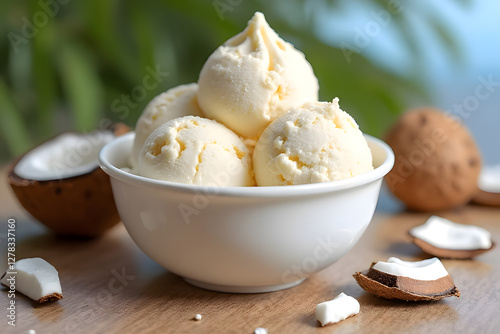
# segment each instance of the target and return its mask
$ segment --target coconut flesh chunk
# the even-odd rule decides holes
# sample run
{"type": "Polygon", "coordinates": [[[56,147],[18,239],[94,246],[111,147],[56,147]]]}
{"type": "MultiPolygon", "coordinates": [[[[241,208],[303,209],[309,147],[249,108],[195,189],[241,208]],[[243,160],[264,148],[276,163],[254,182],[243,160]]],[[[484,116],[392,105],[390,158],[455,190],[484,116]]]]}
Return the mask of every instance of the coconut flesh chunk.
{"type": "Polygon", "coordinates": [[[40,258],[27,258],[17,261],[15,264],[15,268],[6,272],[3,276],[0,283],[8,287],[15,287],[16,291],[40,303],[50,301],[58,300],[63,298],[62,291],[57,270],[48,262],[40,258]],[[10,272],[15,272],[15,274],[11,274],[10,272]]]}
{"type": "Polygon", "coordinates": [[[28,180],[45,181],[68,178],[77,176],[89,173],[98,167],[98,155],[102,147],[113,139],[114,135],[112,131],[95,131],[90,133],[65,133],[54,138],[37,147],[25,155],[15,167],[14,172],[20,177],[28,180]]]}
{"type": "Polygon", "coordinates": [[[480,173],[478,183],[478,187],[483,191],[493,193],[500,193],[500,164],[492,166],[485,166],[480,173]]]}
{"type": "Polygon", "coordinates": [[[397,276],[401,276],[411,278],[417,280],[421,280],[430,281],[439,279],[448,275],[448,273],[438,258],[433,258],[421,261],[411,262],[401,260],[395,257],[390,257],[387,262],[380,261],[375,264],[372,268],[381,272],[397,276]]]}
{"type": "Polygon", "coordinates": [[[351,316],[358,314],[360,309],[360,305],[358,301],[354,298],[343,293],[340,293],[337,297],[332,300],[318,304],[315,310],[316,318],[322,326],[339,322],[351,316]]]}
{"type": "Polygon", "coordinates": [[[483,228],[471,225],[458,224],[441,217],[433,216],[428,219],[426,223],[420,226],[415,227],[409,231],[410,235],[438,248],[452,250],[467,250],[490,249],[492,246],[491,234],[483,228]]]}

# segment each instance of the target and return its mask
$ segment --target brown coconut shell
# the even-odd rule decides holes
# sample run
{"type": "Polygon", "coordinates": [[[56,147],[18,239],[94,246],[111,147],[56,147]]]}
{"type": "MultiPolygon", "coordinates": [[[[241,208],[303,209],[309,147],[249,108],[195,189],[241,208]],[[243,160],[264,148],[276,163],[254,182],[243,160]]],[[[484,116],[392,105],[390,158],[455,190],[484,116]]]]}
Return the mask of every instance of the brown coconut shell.
{"type": "MultiPolygon", "coordinates": [[[[91,237],[99,236],[121,221],[115,204],[109,177],[98,165],[94,170],[84,174],[67,178],[43,181],[25,179],[17,175],[14,170],[16,165],[25,155],[21,155],[8,167],[8,182],[21,205],[35,218],[55,233],[61,235],[91,237]]],[[[120,129],[123,134],[124,128],[120,125],[120,129]]]]}
{"type": "Polygon", "coordinates": [[[496,246],[493,242],[491,247],[487,249],[463,250],[455,250],[447,249],[436,247],[421,239],[415,237],[410,233],[413,243],[419,247],[425,252],[429,254],[440,258],[457,259],[470,259],[477,256],[487,252],[491,250],[496,246]]]}
{"type": "Polygon", "coordinates": [[[454,119],[439,110],[431,108],[421,108],[405,113],[390,130],[385,139],[395,153],[395,165],[391,172],[385,177],[388,187],[394,195],[404,202],[409,209],[420,211],[431,211],[444,210],[468,203],[478,190],[477,184],[481,168],[481,158],[479,150],[473,138],[467,129],[454,119]]]}
{"type": "Polygon", "coordinates": [[[8,174],[8,180],[13,191],[22,206],[35,218],[57,234],[79,236],[98,236],[118,223],[120,219],[115,205],[110,183],[109,177],[98,167],[89,173],[74,177],[57,180],[41,181],[23,179],[14,172],[15,163],[10,166],[8,174]]]}
{"type": "Polygon", "coordinates": [[[36,301],[39,303],[51,302],[63,299],[63,298],[62,294],[57,293],[53,293],[49,295],[43,297],[36,301]]]}
{"type": "Polygon", "coordinates": [[[500,193],[495,193],[487,192],[482,190],[478,190],[478,191],[472,199],[472,202],[476,204],[488,206],[500,207],[500,193]]]}
{"type": "MultiPolygon", "coordinates": [[[[401,276],[391,275],[371,268],[367,271],[363,272],[356,272],[353,276],[357,282],[364,290],[382,298],[391,299],[397,299],[407,301],[436,301],[444,298],[453,296],[460,297],[460,292],[449,275],[434,281],[423,281],[401,276]]],[[[372,267],[376,263],[372,263],[372,267]]]]}

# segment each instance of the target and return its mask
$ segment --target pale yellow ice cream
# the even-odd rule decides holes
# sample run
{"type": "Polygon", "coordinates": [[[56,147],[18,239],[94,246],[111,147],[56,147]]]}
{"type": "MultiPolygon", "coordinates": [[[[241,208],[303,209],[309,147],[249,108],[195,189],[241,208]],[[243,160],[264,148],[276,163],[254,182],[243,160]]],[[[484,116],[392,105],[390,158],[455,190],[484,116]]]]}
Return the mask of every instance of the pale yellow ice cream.
{"type": "Polygon", "coordinates": [[[218,122],[204,118],[191,116],[187,116],[171,120],[157,128],[147,139],[139,155],[138,174],[150,178],[181,183],[211,186],[250,186],[254,185],[251,156],[242,140],[233,132],[218,122]]]}
{"type": "Polygon", "coordinates": [[[216,50],[209,58],[201,70],[198,83],[199,87],[198,96],[199,103],[205,115],[222,123],[243,137],[257,139],[264,129],[271,121],[295,107],[300,107],[305,101],[318,101],[318,82],[311,66],[302,52],[295,49],[293,45],[281,39],[267,23],[263,14],[257,12],[249,22],[247,28],[241,33],[230,39],[216,50]]]}
{"type": "Polygon", "coordinates": [[[258,141],[253,154],[254,170],[258,186],[292,185],[314,183],[345,179],[373,170],[371,152],[366,141],[353,118],[345,112],[340,109],[337,98],[330,103],[326,102],[318,102],[308,103],[301,107],[293,110],[275,120],[267,127],[258,141]]]}
{"type": "Polygon", "coordinates": [[[134,145],[130,159],[130,162],[133,168],[137,168],[139,154],[148,136],[157,128],[164,123],[173,119],[184,116],[201,116],[203,115],[197,101],[197,94],[198,86],[195,82],[191,84],[181,85],[173,88],[155,97],[147,106],[140,117],[136,125],[134,145]]]}

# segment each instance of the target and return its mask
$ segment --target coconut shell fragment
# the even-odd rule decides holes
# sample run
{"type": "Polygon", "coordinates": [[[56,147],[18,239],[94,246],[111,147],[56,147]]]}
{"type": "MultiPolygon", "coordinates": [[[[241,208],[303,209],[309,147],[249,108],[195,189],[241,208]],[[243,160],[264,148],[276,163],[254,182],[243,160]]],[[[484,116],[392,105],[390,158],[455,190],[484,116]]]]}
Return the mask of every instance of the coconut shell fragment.
{"type": "Polygon", "coordinates": [[[401,280],[402,277],[396,278],[389,274],[381,275],[384,277],[377,277],[381,282],[377,281],[369,276],[377,276],[369,271],[365,272],[356,272],[353,276],[357,282],[364,290],[382,298],[389,299],[397,299],[407,301],[436,301],[448,297],[454,296],[459,297],[460,293],[449,276],[440,280],[443,280],[440,282],[435,282],[437,286],[444,289],[440,291],[434,287],[424,286],[419,285],[415,280],[408,278],[405,280],[401,280]],[[421,293],[424,291],[436,291],[429,294],[421,293]],[[414,290],[420,291],[420,293],[415,292],[414,290]]]}
{"type": "Polygon", "coordinates": [[[121,221],[115,205],[109,176],[99,168],[97,158],[100,148],[115,137],[128,131],[128,127],[118,123],[114,128],[114,133],[109,130],[103,130],[90,133],[63,133],[34,148],[13,162],[8,170],[8,181],[15,195],[23,207],[35,218],[57,234],[90,237],[102,235],[106,231],[121,221]],[[74,160],[67,159],[72,156],[74,160]]]}
{"type": "Polygon", "coordinates": [[[492,166],[486,165],[481,172],[479,179],[478,185],[479,189],[472,199],[472,202],[476,204],[490,206],[500,207],[500,165],[492,166]]]}
{"type": "Polygon", "coordinates": [[[57,301],[63,299],[63,298],[62,294],[56,293],[52,293],[52,294],[45,296],[37,300],[38,303],[42,303],[51,302],[57,301]]]}
{"type": "Polygon", "coordinates": [[[131,128],[125,124],[120,122],[121,123],[117,123],[113,124],[112,129],[113,132],[116,138],[123,135],[131,131],[131,128]]]}
{"type": "Polygon", "coordinates": [[[396,258],[391,258],[386,262],[373,262],[369,269],[364,272],[356,272],[353,276],[361,287],[365,290],[379,297],[389,299],[398,299],[408,301],[434,301],[453,296],[459,297],[460,293],[450,276],[437,258],[416,262],[410,262],[402,261],[396,258]],[[375,268],[389,268],[388,272],[375,268]],[[398,271],[397,275],[390,272],[393,270],[398,271]],[[414,278],[419,276],[432,279],[414,278]]]}
{"type": "Polygon", "coordinates": [[[8,180],[16,196],[23,207],[35,218],[57,234],[66,235],[91,237],[100,235],[118,223],[120,219],[115,205],[109,178],[99,167],[87,174],[60,180],[43,181],[27,180],[20,177],[14,172],[15,163],[10,168],[8,174],[8,180]]]}
{"type": "Polygon", "coordinates": [[[492,250],[496,246],[493,242],[491,247],[487,249],[462,250],[457,250],[445,249],[436,247],[421,239],[415,237],[410,234],[413,243],[419,247],[425,252],[429,254],[440,258],[455,259],[470,259],[492,250]]]}
{"type": "Polygon", "coordinates": [[[51,302],[63,299],[62,290],[57,270],[48,262],[41,258],[27,258],[16,261],[14,265],[1,276],[0,283],[19,292],[39,303],[51,302]]]}
{"type": "Polygon", "coordinates": [[[472,199],[472,202],[479,205],[498,207],[500,207],[500,193],[494,193],[488,192],[481,190],[479,190],[472,199]]]}
{"type": "Polygon", "coordinates": [[[491,238],[491,233],[482,227],[468,224],[460,224],[438,216],[432,216],[422,225],[416,226],[408,232],[414,243],[427,253],[441,258],[464,259],[468,259],[479,255],[489,251],[494,248],[494,244],[491,238]]]}

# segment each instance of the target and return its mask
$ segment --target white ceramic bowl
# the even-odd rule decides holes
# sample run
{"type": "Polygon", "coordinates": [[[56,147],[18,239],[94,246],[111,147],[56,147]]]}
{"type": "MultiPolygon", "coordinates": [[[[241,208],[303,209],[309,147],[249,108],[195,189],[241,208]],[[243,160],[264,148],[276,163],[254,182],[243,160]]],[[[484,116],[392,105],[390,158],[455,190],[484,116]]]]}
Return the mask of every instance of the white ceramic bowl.
{"type": "Polygon", "coordinates": [[[129,133],[114,140],[105,146],[100,153],[100,167],[110,175],[114,196],[118,211],[127,230],[135,242],[148,256],[168,270],[183,277],[189,283],[207,289],[228,292],[265,292],[283,289],[297,285],[310,275],[334,263],[351,249],[362,235],[372,218],[377,202],[383,177],[391,170],[395,156],[387,144],[370,136],[366,136],[373,155],[374,170],[345,180],[303,185],[267,187],[211,187],[181,184],[151,179],[135,175],[120,169],[128,166],[128,158],[133,145],[134,133],[129,133]]]}

